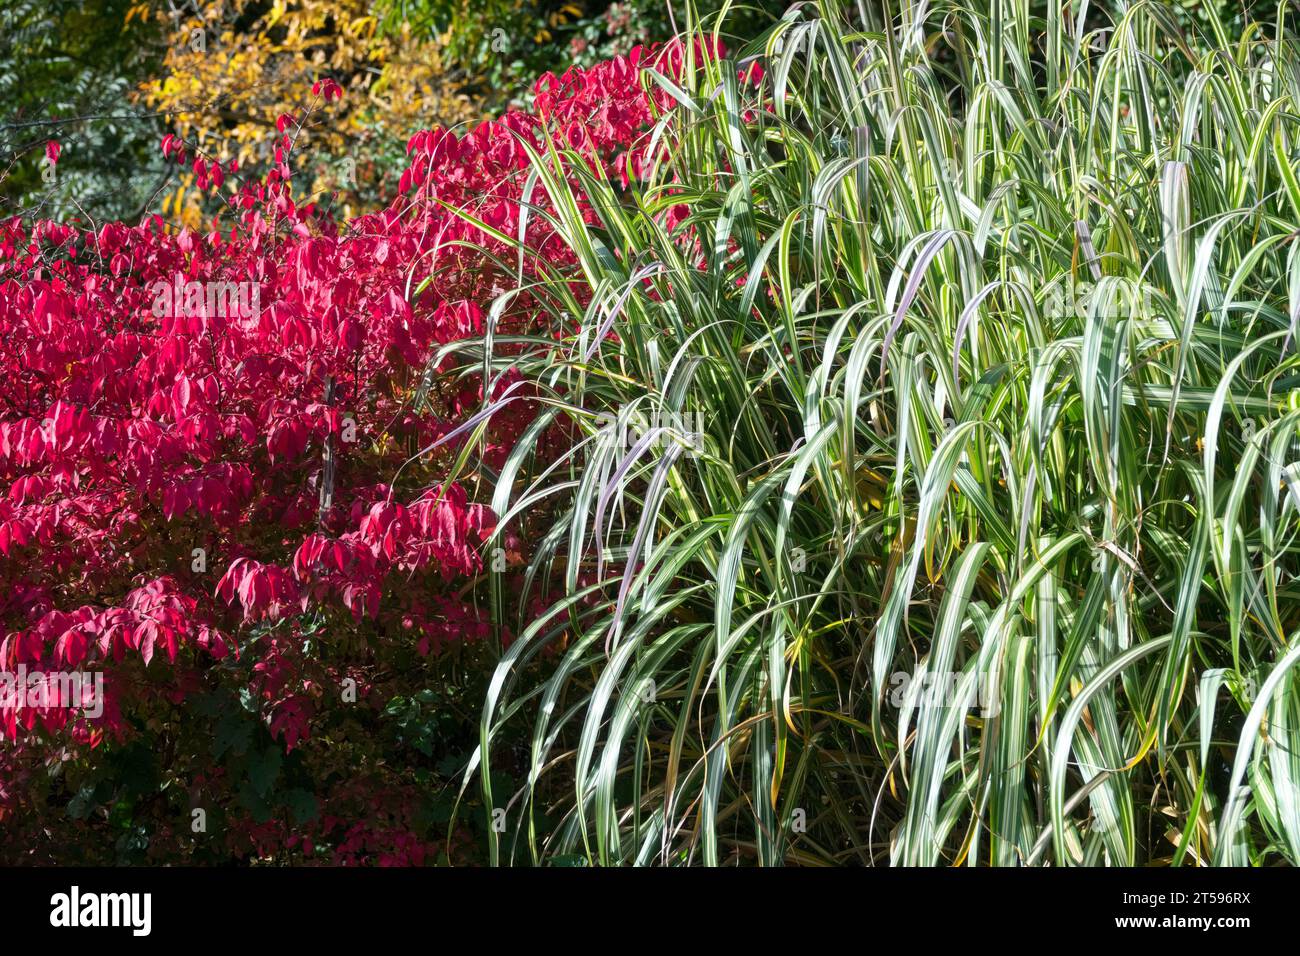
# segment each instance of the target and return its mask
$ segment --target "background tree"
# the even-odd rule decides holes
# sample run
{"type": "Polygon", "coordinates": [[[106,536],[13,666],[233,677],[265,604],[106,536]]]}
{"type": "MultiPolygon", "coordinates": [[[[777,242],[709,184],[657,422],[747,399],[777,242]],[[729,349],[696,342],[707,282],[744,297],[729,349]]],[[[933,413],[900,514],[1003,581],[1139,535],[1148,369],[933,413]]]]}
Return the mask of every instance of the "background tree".
{"type": "MultiPolygon", "coordinates": [[[[453,125],[480,118],[481,113],[445,74],[440,40],[403,27],[380,33],[367,0],[303,0],[267,3],[259,0],[221,0],[161,8],[155,3],[140,3],[132,10],[135,15],[151,17],[167,36],[160,75],[141,84],[134,99],[166,115],[178,134],[215,158],[237,160],[241,166],[274,159],[264,146],[281,115],[301,113],[310,103],[325,107],[325,120],[313,133],[313,165],[309,172],[317,193],[339,192],[345,214],[374,204],[387,183],[383,169],[395,176],[405,139],[418,128],[439,123],[453,125]],[[335,79],[348,93],[341,100],[325,105],[310,89],[321,76],[335,79]]],[[[162,210],[194,225],[200,208],[192,177],[185,177],[162,210]]]]}
{"type": "Polygon", "coordinates": [[[158,69],[158,37],[154,24],[140,20],[128,22],[129,0],[9,0],[0,6],[0,216],[20,212],[50,217],[126,218],[138,215],[150,202],[164,166],[155,154],[162,127],[158,118],[126,101],[138,78],[158,69]],[[44,162],[44,145],[52,139],[63,144],[56,171],[44,162]]]}

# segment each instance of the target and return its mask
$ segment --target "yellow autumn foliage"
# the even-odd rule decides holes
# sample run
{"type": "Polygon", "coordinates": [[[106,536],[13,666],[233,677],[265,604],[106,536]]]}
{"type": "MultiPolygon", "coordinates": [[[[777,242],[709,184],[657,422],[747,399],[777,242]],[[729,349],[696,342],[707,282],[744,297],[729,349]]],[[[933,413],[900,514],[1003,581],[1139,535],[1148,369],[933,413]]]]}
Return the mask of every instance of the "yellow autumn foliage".
{"type": "MultiPolygon", "coordinates": [[[[126,19],[156,17],[165,23],[169,38],[161,77],[142,84],[135,98],[167,116],[178,133],[213,157],[238,160],[241,166],[269,159],[274,146],[276,119],[285,112],[299,115],[308,105],[323,112],[309,133],[312,149],[296,153],[300,169],[324,152],[337,159],[351,157],[361,182],[375,152],[437,122],[447,126],[480,118],[480,113],[446,73],[442,37],[413,35],[409,26],[381,33],[368,0],[275,0],[269,8],[255,0],[206,0],[168,9],[143,1],[131,9],[126,19]],[[346,90],[342,100],[328,104],[310,92],[314,81],[328,75],[346,90]]],[[[167,202],[164,212],[195,228],[201,219],[197,193],[184,184],[167,202]]],[[[324,172],[312,173],[314,192],[323,194],[340,185],[324,172]]],[[[365,205],[365,189],[344,193],[344,206],[365,205]]]]}

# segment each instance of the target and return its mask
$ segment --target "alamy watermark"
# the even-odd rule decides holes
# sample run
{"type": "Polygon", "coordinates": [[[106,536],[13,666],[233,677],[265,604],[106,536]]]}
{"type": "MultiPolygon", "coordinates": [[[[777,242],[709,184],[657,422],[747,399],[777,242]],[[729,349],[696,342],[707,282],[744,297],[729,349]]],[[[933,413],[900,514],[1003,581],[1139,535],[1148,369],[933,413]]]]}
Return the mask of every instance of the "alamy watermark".
{"type": "Polygon", "coordinates": [[[249,319],[260,314],[260,287],[258,283],[250,282],[185,280],[177,274],[171,283],[160,279],[149,288],[153,295],[152,312],[156,318],[175,318],[221,317],[249,319]]]}
{"type": "Polygon", "coordinates": [[[675,443],[684,446],[686,458],[698,458],[704,451],[705,422],[703,412],[678,412],[658,408],[649,415],[636,414],[623,418],[611,412],[600,412],[595,416],[600,427],[610,427],[618,430],[618,447],[628,451],[648,436],[648,448],[663,448],[675,443]]]}
{"type": "Polygon", "coordinates": [[[1120,279],[1098,282],[1074,279],[1071,275],[1046,287],[1041,313],[1046,317],[1063,318],[1073,317],[1084,319],[1095,312],[1100,318],[1149,318],[1157,315],[1151,287],[1120,279]]]}
{"type": "Polygon", "coordinates": [[[18,709],[29,708],[37,709],[64,708],[82,710],[85,716],[92,719],[101,717],[104,709],[103,672],[57,671],[28,670],[26,664],[19,664],[16,671],[0,671],[0,705],[18,709]]]}
{"type": "Polygon", "coordinates": [[[982,672],[975,686],[963,690],[961,683],[966,674],[962,672],[923,672],[918,675],[899,670],[890,675],[889,702],[895,708],[902,708],[910,699],[913,706],[979,708],[981,717],[995,717],[1001,709],[995,676],[982,672]]]}
{"type": "Polygon", "coordinates": [[[73,885],[67,893],[55,893],[50,900],[51,910],[49,920],[51,926],[57,928],[129,928],[136,937],[149,936],[151,931],[152,896],[149,892],[113,893],[82,892],[79,886],[73,885]]]}

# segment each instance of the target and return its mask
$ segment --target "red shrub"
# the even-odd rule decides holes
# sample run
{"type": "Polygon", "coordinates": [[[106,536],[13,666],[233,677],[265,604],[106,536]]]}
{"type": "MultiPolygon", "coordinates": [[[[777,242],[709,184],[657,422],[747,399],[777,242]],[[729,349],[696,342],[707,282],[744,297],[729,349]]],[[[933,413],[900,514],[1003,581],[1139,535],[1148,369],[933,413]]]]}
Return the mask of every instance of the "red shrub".
{"type": "MultiPolygon", "coordinates": [[[[421,656],[492,632],[481,612],[455,589],[483,569],[482,547],[495,519],[462,488],[439,480],[456,425],[482,408],[482,383],[432,382],[426,410],[413,403],[437,346],[482,332],[491,300],[515,282],[465,243],[478,243],[510,262],[515,253],[451,210],[456,207],[509,236],[518,234],[527,142],[541,148],[545,129],[624,184],[646,164],[639,137],[652,115],[636,74],[651,52],[638,49],[625,58],[537,81],[536,115],[513,113],[459,136],[438,128],[413,135],[398,197],[384,210],[340,226],[315,204],[296,201],[287,157],[309,117],[280,117],[276,165],[257,180],[199,154],[169,135],[161,150],[222,199],[227,211],[208,235],[168,231],[158,217],[88,230],[46,221],[0,225],[0,671],[105,671],[103,712],[90,717],[58,700],[36,707],[0,688],[0,816],[47,813],[27,788],[40,768],[155,733],[149,747],[174,761],[158,773],[187,779],[194,802],[227,804],[228,774],[176,755],[176,706],[233,680],[248,692],[265,729],[289,751],[304,746],[352,674],[374,695],[386,648],[411,643],[421,656]],[[308,643],[301,618],[326,621],[308,643]]],[[[366,816],[351,820],[328,808],[314,818],[315,843],[335,839],[340,861],[422,862],[432,856],[404,813],[356,803],[355,794],[338,802],[366,816]]],[[[287,844],[286,824],[231,810],[226,845],[261,855],[287,844]]],[[[486,454],[496,460],[526,420],[528,402],[511,400],[493,419],[486,454]]],[[[552,270],[572,261],[564,244],[535,214],[528,222],[527,242],[552,270]]],[[[534,326],[539,304],[521,294],[501,319],[501,332],[534,326]]],[[[409,800],[387,780],[375,792],[409,800]]],[[[677,70],[681,51],[674,49],[660,67],[677,70]]]]}

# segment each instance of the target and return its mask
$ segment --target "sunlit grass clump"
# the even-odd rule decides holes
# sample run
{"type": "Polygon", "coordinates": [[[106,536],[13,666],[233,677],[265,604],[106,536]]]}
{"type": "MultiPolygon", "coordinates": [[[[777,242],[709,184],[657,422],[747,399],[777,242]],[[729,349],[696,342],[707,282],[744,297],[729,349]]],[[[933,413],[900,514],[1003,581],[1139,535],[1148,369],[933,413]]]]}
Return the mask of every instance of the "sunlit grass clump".
{"type": "Polygon", "coordinates": [[[482,749],[467,781],[506,816],[494,849],[500,862],[585,861],[598,864],[1195,865],[1300,863],[1300,511],[1300,258],[1300,54],[1286,24],[1175,20],[1168,5],[1140,1],[1115,15],[1082,4],[942,2],[852,6],[804,3],[726,61],[700,59],[681,86],[649,73],[678,103],[649,134],[663,150],[657,167],[629,188],[594,178],[583,184],[600,221],[585,225],[556,166],[564,143],[535,158],[533,186],[553,198],[557,226],[581,263],[539,289],[568,338],[493,350],[494,373],[516,370],[539,388],[541,417],[491,479],[504,530],[523,538],[531,597],[564,595],[545,616],[494,581],[497,621],[513,632],[482,713],[482,749]],[[522,789],[494,790],[502,740],[523,728],[531,735],[522,789]],[[552,421],[572,424],[579,440],[566,456],[539,441],[552,421]],[[759,87],[736,76],[756,56],[765,68],[759,87]]]}

